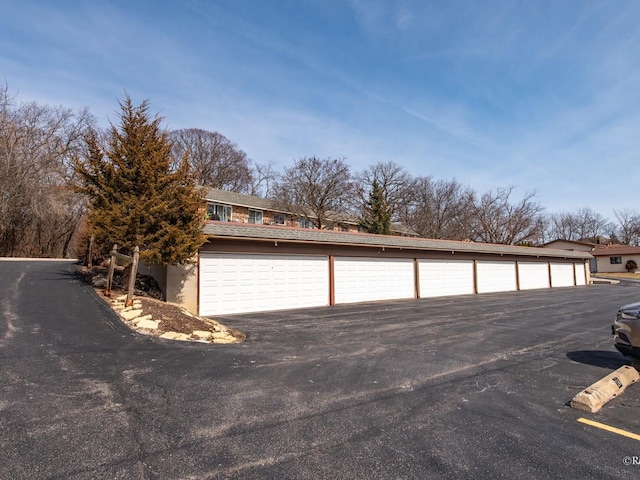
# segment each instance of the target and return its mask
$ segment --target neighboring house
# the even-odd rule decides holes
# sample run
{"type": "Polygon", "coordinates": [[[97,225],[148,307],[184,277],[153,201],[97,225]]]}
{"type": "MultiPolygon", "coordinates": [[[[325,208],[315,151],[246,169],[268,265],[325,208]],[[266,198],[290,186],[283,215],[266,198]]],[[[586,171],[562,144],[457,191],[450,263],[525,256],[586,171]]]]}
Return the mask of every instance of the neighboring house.
{"type": "Polygon", "coordinates": [[[640,247],[636,246],[620,245],[596,245],[591,253],[595,259],[598,273],[604,273],[627,272],[626,264],[629,260],[633,260],[640,268],[640,247]]]}
{"type": "Polygon", "coordinates": [[[627,272],[626,266],[628,260],[633,260],[640,268],[640,247],[612,244],[599,244],[595,243],[561,240],[554,240],[543,245],[544,248],[550,248],[586,252],[590,253],[593,258],[589,260],[591,273],[604,273],[627,272]]]}
{"type": "MultiPolygon", "coordinates": [[[[265,198],[217,189],[209,189],[206,195],[207,209],[207,220],[215,221],[245,223],[263,225],[271,225],[311,229],[315,228],[312,215],[307,218],[292,214],[278,209],[273,201],[265,198]]],[[[328,230],[347,232],[362,232],[358,218],[352,215],[334,213],[329,215],[329,220],[323,229],[328,230]]],[[[413,232],[402,225],[393,223],[391,230],[393,235],[408,236],[418,236],[413,232]]]]}
{"type": "MultiPolygon", "coordinates": [[[[587,242],[565,240],[557,239],[542,245],[543,248],[549,248],[566,250],[573,251],[578,251],[591,253],[592,251],[599,244],[587,242]]],[[[598,271],[598,266],[597,266],[595,258],[591,258],[589,261],[590,270],[593,274],[598,271]]]]}
{"type": "Polygon", "coordinates": [[[594,243],[575,241],[556,239],[541,246],[544,248],[550,248],[566,250],[575,251],[590,252],[597,244],[594,243]]]}

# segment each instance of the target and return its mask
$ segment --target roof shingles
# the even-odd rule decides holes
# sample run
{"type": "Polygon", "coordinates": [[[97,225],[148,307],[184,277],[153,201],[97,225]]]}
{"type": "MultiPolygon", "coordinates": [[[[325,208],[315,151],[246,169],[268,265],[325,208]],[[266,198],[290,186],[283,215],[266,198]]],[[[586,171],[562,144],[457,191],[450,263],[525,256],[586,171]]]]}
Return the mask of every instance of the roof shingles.
{"type": "Polygon", "coordinates": [[[594,257],[601,256],[610,256],[633,255],[640,255],[640,247],[636,246],[622,245],[605,245],[601,246],[597,246],[592,250],[592,254],[594,257]]]}
{"type": "Polygon", "coordinates": [[[590,254],[585,252],[543,248],[503,245],[469,242],[368,234],[310,229],[301,229],[278,226],[272,226],[226,222],[208,221],[204,228],[204,233],[211,237],[222,237],[252,240],[293,242],[298,243],[309,243],[393,248],[419,250],[444,251],[476,253],[483,253],[537,257],[554,257],[578,259],[586,259],[591,258],[590,254]]]}

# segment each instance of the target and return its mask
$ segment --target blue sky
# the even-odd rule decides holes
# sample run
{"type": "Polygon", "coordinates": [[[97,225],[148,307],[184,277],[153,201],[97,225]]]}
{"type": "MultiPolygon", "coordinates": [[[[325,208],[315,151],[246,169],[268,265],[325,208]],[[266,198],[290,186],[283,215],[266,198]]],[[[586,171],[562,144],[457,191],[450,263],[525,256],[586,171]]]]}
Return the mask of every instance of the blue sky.
{"type": "Polygon", "coordinates": [[[152,111],[164,116],[167,129],[200,128],[224,134],[258,163],[276,162],[280,169],[303,156],[344,157],[355,172],[381,161],[395,161],[412,174],[457,180],[479,192],[512,185],[518,197],[531,190],[538,191],[538,201],[551,213],[589,207],[613,220],[613,209],[636,209],[640,175],[640,2],[633,0],[520,0],[200,0],[46,1],[22,0],[0,4],[0,76],[21,100],[78,108],[88,106],[102,126],[117,120],[118,102],[127,92],[136,103],[148,98],[152,111]]]}

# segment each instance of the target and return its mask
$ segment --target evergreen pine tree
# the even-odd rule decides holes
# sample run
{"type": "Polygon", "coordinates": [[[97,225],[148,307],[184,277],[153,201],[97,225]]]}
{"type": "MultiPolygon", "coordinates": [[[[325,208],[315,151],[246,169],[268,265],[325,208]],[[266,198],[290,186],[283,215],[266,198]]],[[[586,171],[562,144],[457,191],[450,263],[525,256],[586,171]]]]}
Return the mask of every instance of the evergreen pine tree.
{"type": "Polygon", "coordinates": [[[373,180],[372,189],[369,194],[369,198],[365,206],[365,214],[361,224],[368,233],[391,235],[391,214],[384,193],[377,180],[373,180]]]}
{"type": "Polygon", "coordinates": [[[88,196],[90,206],[89,225],[101,253],[105,254],[117,243],[123,253],[132,250],[136,245],[140,247],[140,258],[148,263],[171,264],[183,264],[188,262],[205,240],[202,230],[203,224],[202,199],[197,192],[186,157],[176,171],[171,170],[171,145],[167,137],[167,132],[161,130],[161,117],[150,118],[147,100],[136,108],[128,97],[121,103],[120,126],[110,126],[104,147],[97,132],[93,131],[86,138],[86,152],[83,159],[77,161],[75,165],[79,180],[78,189],[88,196]]]}

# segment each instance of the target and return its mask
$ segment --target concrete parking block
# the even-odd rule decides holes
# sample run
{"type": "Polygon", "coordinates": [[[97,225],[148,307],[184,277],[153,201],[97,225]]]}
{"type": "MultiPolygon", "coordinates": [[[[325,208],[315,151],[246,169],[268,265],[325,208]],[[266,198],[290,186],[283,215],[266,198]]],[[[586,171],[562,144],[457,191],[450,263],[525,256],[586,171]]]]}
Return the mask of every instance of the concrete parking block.
{"type": "Polygon", "coordinates": [[[640,380],[640,375],[634,367],[625,365],[590,386],[586,389],[579,393],[571,400],[570,405],[572,408],[593,413],[597,412],[607,402],[623,393],[628,386],[640,380]]]}

